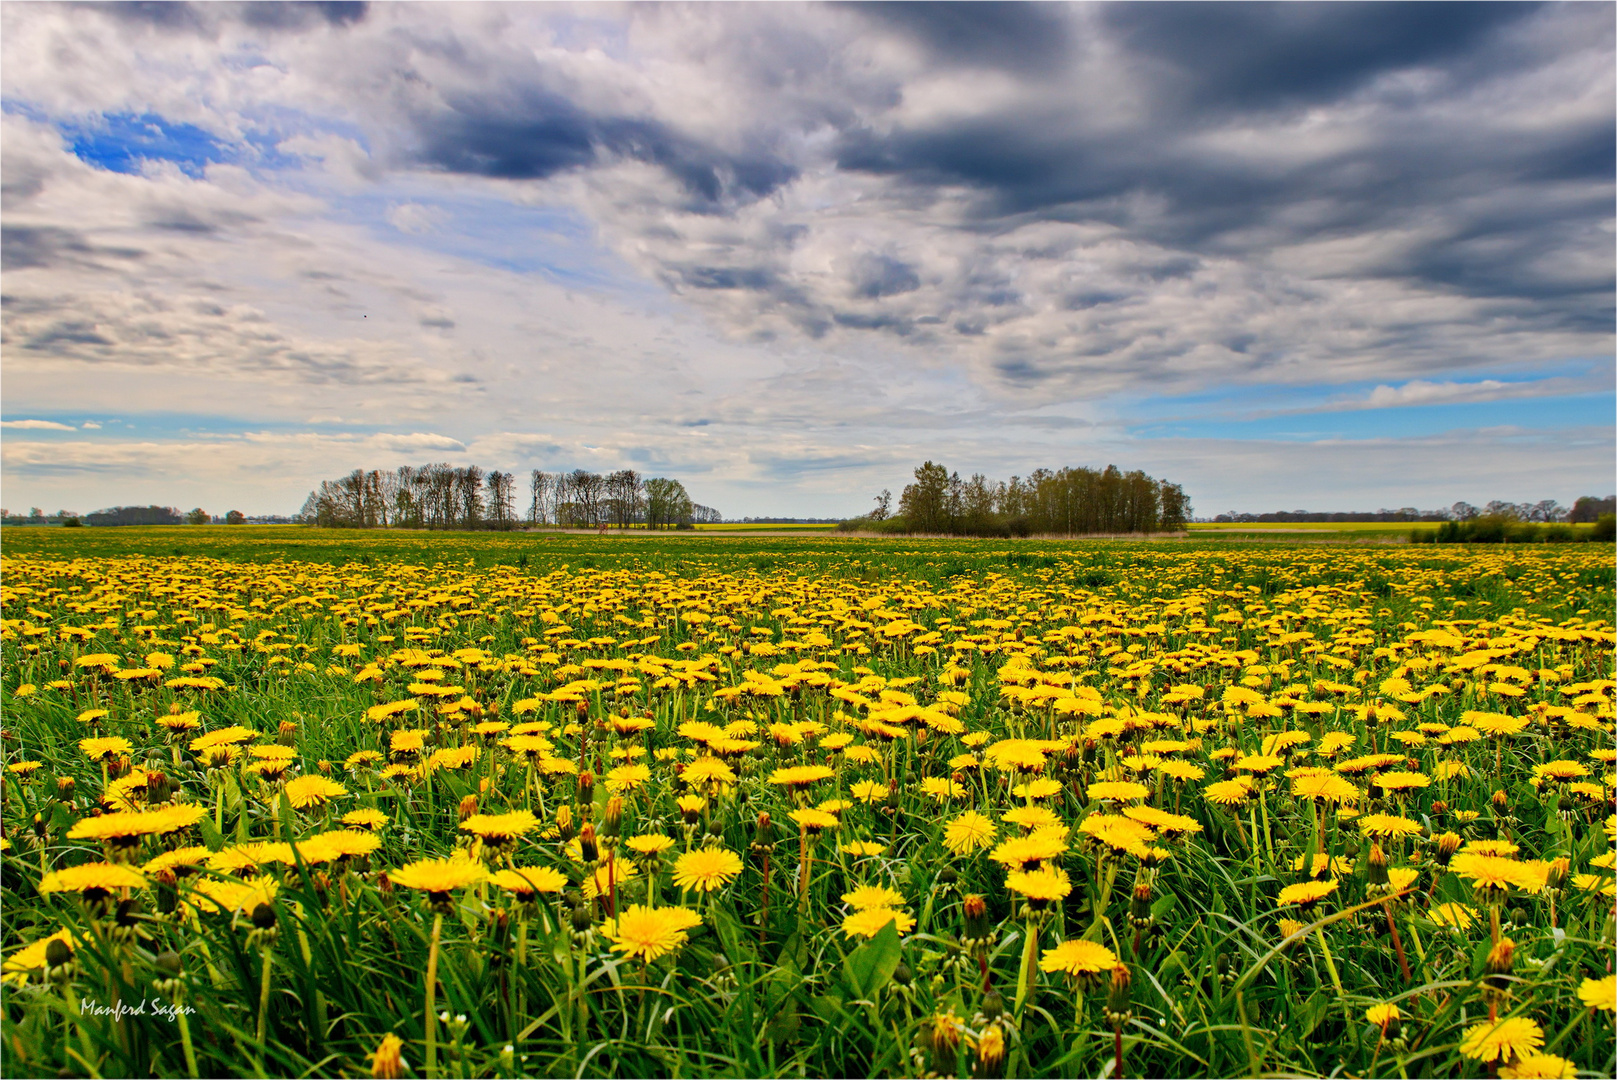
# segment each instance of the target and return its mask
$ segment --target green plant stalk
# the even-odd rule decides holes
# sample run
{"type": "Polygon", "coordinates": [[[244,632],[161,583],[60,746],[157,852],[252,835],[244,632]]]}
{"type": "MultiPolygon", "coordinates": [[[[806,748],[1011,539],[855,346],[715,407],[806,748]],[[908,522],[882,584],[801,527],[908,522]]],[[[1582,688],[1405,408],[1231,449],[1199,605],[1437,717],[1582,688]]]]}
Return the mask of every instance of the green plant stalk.
{"type": "Polygon", "coordinates": [[[443,917],[442,911],[434,914],[434,922],[431,934],[428,963],[426,974],[425,1005],[426,1077],[436,1078],[436,995],[437,967],[443,917]]]}
{"type": "Polygon", "coordinates": [[[187,1070],[187,1075],[193,1080],[197,1080],[199,1075],[194,1046],[186,1014],[180,994],[175,994],[175,1016],[179,1027],[187,1070]]]}
{"type": "Polygon", "coordinates": [[[1344,1020],[1350,1030],[1353,1024],[1344,989],[1339,973],[1323,933],[1323,926],[1315,926],[1315,934],[1343,1012],[1344,1020]]]}
{"type": "Polygon", "coordinates": [[[266,1039],[267,1012],[270,994],[272,972],[273,950],[266,946],[263,950],[263,957],[256,1037],[261,1053],[266,1039]]]}
{"type": "Polygon", "coordinates": [[[1030,916],[1026,924],[1026,938],[1020,965],[1014,1007],[1019,1014],[1027,999],[1034,979],[1033,968],[1037,958],[1037,925],[1030,916]]]}

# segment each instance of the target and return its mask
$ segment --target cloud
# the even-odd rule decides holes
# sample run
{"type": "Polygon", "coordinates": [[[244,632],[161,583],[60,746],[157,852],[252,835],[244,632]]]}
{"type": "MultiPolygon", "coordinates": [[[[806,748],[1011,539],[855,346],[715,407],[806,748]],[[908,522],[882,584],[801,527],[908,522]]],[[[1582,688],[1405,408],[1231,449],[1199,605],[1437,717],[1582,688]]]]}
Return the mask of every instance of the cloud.
{"type": "Polygon", "coordinates": [[[572,7],[499,5],[39,5],[0,10],[5,291],[0,303],[9,408],[35,415],[174,413],[228,418],[244,431],[332,416],[359,430],[430,430],[513,466],[641,464],[711,478],[719,494],[826,500],[944,450],[1008,474],[1090,453],[1153,454],[1162,446],[1118,439],[1117,402],[1276,387],[1340,411],[1584,392],[1544,374],[1612,353],[1614,62],[1617,19],[1609,5],[785,5],[572,7]]]}
{"type": "MultiPolygon", "coordinates": [[[[79,430],[73,426],[51,421],[31,419],[24,420],[0,421],[0,427],[16,429],[33,430],[73,431],[79,430]]],[[[87,427],[100,425],[87,425],[87,427]]]]}

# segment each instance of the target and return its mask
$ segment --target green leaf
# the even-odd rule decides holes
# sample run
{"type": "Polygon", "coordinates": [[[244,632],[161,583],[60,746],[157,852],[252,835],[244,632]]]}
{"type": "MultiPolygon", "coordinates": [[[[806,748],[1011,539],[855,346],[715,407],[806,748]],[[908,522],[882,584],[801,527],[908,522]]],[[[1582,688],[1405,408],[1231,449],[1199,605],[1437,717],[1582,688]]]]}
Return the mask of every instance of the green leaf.
{"type": "Polygon", "coordinates": [[[1176,894],[1171,892],[1159,898],[1152,904],[1151,912],[1154,917],[1160,919],[1175,907],[1177,900],[1176,894]]]}
{"type": "Polygon", "coordinates": [[[895,921],[889,921],[870,941],[860,946],[847,956],[844,962],[844,980],[856,997],[872,1001],[876,993],[890,981],[900,961],[901,947],[895,921]]]}
{"type": "Polygon", "coordinates": [[[205,816],[198,821],[198,826],[205,845],[212,852],[216,852],[222,849],[226,842],[224,835],[215,826],[211,816],[205,816]]]}

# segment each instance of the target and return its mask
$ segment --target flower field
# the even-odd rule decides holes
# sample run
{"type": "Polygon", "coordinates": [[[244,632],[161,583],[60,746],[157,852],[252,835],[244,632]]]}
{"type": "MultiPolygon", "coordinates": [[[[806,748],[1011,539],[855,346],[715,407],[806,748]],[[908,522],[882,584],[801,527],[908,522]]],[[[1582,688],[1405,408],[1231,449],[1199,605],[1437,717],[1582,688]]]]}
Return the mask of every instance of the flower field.
{"type": "Polygon", "coordinates": [[[416,538],[393,550],[360,536],[337,558],[240,558],[115,551],[105,529],[93,555],[9,536],[3,583],[4,1074],[106,1076],[1610,1076],[1614,1073],[1613,565],[1610,550],[1461,550],[945,542],[569,540],[561,547],[501,538],[489,563],[466,537],[416,538]]]}

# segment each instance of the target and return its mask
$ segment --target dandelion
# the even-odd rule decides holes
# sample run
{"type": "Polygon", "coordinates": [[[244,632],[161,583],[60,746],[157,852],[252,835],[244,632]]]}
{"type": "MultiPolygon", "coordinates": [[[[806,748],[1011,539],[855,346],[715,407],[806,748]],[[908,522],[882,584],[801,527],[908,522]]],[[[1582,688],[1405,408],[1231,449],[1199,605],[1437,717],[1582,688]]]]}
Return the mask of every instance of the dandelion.
{"type": "Polygon", "coordinates": [[[724,848],[708,847],[687,852],[676,859],[673,872],[673,883],[682,889],[691,889],[703,892],[710,892],[726,885],[741,873],[742,862],[736,853],[724,848]]]}
{"type": "Polygon", "coordinates": [[[703,921],[697,913],[682,907],[650,907],[634,904],[614,919],[608,919],[603,926],[602,933],[620,953],[648,962],[680,948],[688,939],[687,931],[703,921]]]}
{"type": "Polygon", "coordinates": [[[340,784],[321,776],[312,775],[299,777],[288,782],[283,790],[294,809],[304,809],[322,806],[330,800],[346,794],[346,789],[340,784]]]}
{"type": "Polygon", "coordinates": [[[1607,975],[1599,979],[1586,979],[1581,982],[1578,992],[1579,997],[1585,1006],[1600,1011],[1617,1012],[1617,975],[1607,975]]]}
{"type": "Polygon", "coordinates": [[[1296,905],[1307,912],[1320,901],[1336,891],[1340,885],[1336,879],[1330,879],[1323,881],[1307,881],[1287,886],[1280,891],[1276,899],[1276,904],[1282,907],[1296,905]]]}
{"type": "Polygon", "coordinates": [[[1576,1064],[1569,1059],[1546,1053],[1531,1053],[1517,1059],[1513,1064],[1500,1066],[1499,1075],[1503,1080],[1572,1080],[1577,1074],[1576,1064]]]}
{"type": "Polygon", "coordinates": [[[991,820],[977,811],[969,811],[951,820],[944,829],[943,844],[956,857],[967,855],[990,845],[996,836],[997,828],[991,820]]]}
{"type": "Polygon", "coordinates": [[[903,906],[905,899],[901,894],[889,888],[878,886],[863,886],[841,896],[842,902],[857,910],[876,908],[895,908],[903,906]]]}
{"type": "Polygon", "coordinates": [[[395,885],[427,892],[430,904],[437,908],[447,906],[450,892],[485,880],[487,873],[480,863],[458,854],[446,859],[422,859],[389,872],[389,879],[395,885]]]}
{"type": "Polygon", "coordinates": [[[841,928],[848,937],[872,938],[890,923],[895,925],[896,931],[900,934],[906,933],[914,927],[915,919],[901,910],[877,907],[858,910],[843,919],[841,928]]]}
{"type": "Polygon", "coordinates": [[[1511,1017],[1493,1022],[1483,1022],[1468,1028],[1460,1045],[1460,1052],[1465,1057],[1486,1062],[1504,1061],[1537,1051],[1544,1041],[1542,1028],[1534,1021],[1525,1017],[1511,1017]]]}
{"type": "Polygon", "coordinates": [[[1046,972],[1061,972],[1078,979],[1093,978],[1110,971],[1118,962],[1116,955],[1108,948],[1095,942],[1074,939],[1065,941],[1051,948],[1043,950],[1039,962],[1040,969],[1046,972]]]}

